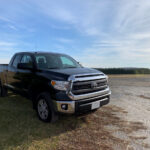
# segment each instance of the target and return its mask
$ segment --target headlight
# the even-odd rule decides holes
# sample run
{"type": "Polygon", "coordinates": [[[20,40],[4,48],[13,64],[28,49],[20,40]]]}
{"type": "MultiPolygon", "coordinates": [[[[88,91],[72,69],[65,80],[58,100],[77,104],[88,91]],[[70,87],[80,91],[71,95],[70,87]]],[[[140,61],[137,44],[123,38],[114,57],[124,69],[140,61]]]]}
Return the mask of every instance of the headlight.
{"type": "Polygon", "coordinates": [[[53,80],[52,79],[51,84],[55,89],[63,91],[67,91],[67,90],[69,87],[69,82],[65,81],[59,81],[53,80]]]}

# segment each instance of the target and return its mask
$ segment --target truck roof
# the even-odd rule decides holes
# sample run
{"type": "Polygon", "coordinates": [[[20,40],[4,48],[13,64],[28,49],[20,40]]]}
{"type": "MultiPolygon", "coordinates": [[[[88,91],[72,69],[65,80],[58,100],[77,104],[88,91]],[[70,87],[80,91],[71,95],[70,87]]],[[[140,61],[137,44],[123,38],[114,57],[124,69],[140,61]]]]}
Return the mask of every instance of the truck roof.
{"type": "Polygon", "coordinates": [[[26,53],[31,54],[51,54],[62,55],[66,55],[62,53],[51,52],[41,51],[28,51],[26,52],[18,52],[15,54],[28,54],[26,53]]]}

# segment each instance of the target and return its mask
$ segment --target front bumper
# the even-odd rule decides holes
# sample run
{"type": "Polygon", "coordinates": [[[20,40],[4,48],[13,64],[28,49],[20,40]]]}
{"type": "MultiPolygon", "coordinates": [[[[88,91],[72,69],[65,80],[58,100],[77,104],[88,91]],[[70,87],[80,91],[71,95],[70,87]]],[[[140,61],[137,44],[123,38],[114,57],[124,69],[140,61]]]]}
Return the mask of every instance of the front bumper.
{"type": "Polygon", "coordinates": [[[68,114],[79,114],[89,112],[92,110],[92,103],[95,102],[99,102],[100,104],[99,108],[100,107],[102,107],[104,105],[108,104],[110,100],[110,96],[111,92],[109,89],[109,91],[102,93],[101,94],[101,95],[96,94],[94,97],[90,97],[82,99],[67,101],[53,101],[54,103],[56,112],[68,114]],[[63,106],[66,106],[64,110],[63,106]]]}

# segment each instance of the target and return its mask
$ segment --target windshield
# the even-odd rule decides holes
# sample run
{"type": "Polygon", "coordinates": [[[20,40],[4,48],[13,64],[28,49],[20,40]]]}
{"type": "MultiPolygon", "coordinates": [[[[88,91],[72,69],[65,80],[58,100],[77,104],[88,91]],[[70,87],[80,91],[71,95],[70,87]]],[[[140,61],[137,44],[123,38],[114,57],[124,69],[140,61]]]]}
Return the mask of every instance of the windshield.
{"type": "Polygon", "coordinates": [[[70,56],[58,54],[36,54],[35,57],[38,70],[39,69],[59,69],[74,68],[81,68],[81,65],[72,58],[70,56]]]}

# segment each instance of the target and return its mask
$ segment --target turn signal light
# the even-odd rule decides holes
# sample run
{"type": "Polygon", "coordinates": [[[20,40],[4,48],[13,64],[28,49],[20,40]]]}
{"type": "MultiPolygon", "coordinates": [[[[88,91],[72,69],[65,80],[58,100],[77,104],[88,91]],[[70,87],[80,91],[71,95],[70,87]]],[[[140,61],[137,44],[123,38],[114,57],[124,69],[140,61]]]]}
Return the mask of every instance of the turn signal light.
{"type": "Polygon", "coordinates": [[[55,81],[51,81],[51,83],[53,86],[57,83],[55,81]]]}

